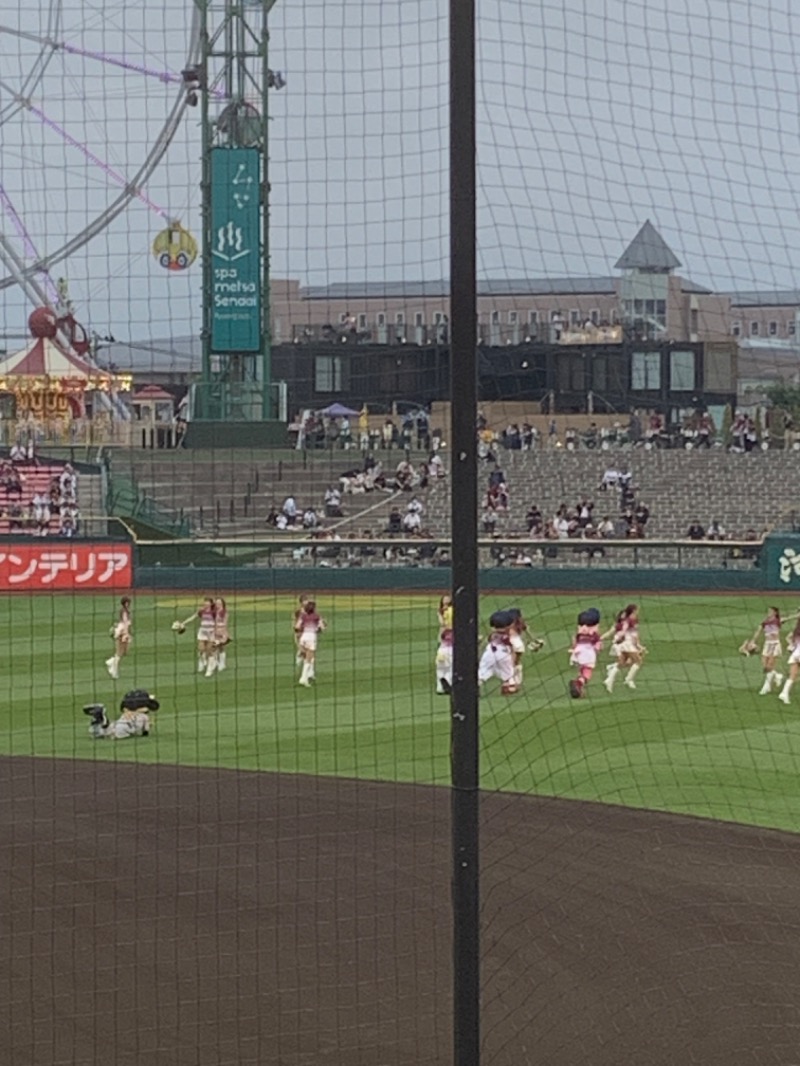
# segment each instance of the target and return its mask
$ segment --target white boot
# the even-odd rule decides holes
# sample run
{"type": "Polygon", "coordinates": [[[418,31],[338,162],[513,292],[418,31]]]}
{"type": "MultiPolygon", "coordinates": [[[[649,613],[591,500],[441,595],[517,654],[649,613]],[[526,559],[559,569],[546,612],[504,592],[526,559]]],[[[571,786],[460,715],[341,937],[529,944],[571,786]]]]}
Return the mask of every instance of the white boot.
{"type": "Polygon", "coordinates": [[[609,693],[613,693],[614,682],[618,672],[619,672],[619,667],[617,663],[612,663],[607,668],[607,675],[603,685],[609,693]]]}
{"type": "Polygon", "coordinates": [[[790,704],[790,694],[793,682],[789,679],[787,679],[779,696],[779,700],[785,704],[790,704]]]}
{"type": "Polygon", "coordinates": [[[634,690],[636,687],[634,679],[640,668],[639,664],[634,663],[630,668],[624,682],[627,687],[634,690]]]}
{"type": "Polygon", "coordinates": [[[206,655],[200,654],[198,661],[198,673],[204,673],[208,665],[208,661],[206,655]]]}
{"type": "Polygon", "coordinates": [[[218,652],[217,659],[217,670],[221,671],[226,669],[226,653],[224,650],[218,652]]]}
{"type": "Polygon", "coordinates": [[[311,663],[304,661],[299,681],[299,685],[306,687],[310,687],[311,681],[310,682],[311,673],[310,669],[311,663]]]}
{"type": "Polygon", "coordinates": [[[205,672],[205,677],[210,678],[214,673],[217,668],[217,662],[216,657],[212,655],[208,660],[207,665],[205,672]]]}
{"type": "Polygon", "coordinates": [[[119,675],[118,671],[119,663],[119,658],[115,655],[104,662],[110,675],[113,679],[118,679],[119,675]]]}

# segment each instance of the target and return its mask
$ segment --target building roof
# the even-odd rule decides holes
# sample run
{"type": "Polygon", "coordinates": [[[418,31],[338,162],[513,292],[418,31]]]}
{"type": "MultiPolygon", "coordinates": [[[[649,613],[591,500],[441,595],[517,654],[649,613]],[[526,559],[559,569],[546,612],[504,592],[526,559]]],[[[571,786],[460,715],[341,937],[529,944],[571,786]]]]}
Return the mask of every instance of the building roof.
{"type": "Polygon", "coordinates": [[[79,382],[89,387],[96,387],[101,383],[109,384],[112,380],[110,375],[62,346],[54,339],[47,337],[35,337],[28,341],[25,347],[9,355],[0,362],[0,377],[46,377],[56,381],[66,381],[79,382]]]}
{"type": "MultiPolygon", "coordinates": [[[[444,280],[429,281],[368,281],[339,283],[323,286],[310,286],[301,288],[302,299],[336,301],[360,298],[364,299],[449,298],[450,284],[444,280]]],[[[478,280],[478,296],[584,294],[614,294],[617,280],[612,277],[578,277],[579,278],[491,279],[478,280]]]]}
{"type": "Polygon", "coordinates": [[[783,306],[800,306],[800,290],[774,290],[725,292],[720,295],[729,297],[732,307],[760,307],[783,306]]]}
{"type": "Polygon", "coordinates": [[[680,262],[650,221],[647,219],[615,265],[615,269],[626,270],[660,271],[667,272],[681,266],[680,262]]]}

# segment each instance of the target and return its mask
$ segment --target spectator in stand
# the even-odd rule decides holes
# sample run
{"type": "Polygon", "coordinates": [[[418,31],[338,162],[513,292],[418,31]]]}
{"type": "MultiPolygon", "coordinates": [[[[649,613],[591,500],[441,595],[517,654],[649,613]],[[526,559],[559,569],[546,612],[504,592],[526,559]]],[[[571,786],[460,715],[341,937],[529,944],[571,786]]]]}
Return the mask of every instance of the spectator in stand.
{"type": "Polygon", "coordinates": [[[604,539],[613,539],[615,531],[614,523],[611,521],[610,516],[606,515],[602,519],[597,528],[597,532],[598,536],[604,539]]]}
{"type": "Polygon", "coordinates": [[[10,459],[12,463],[25,463],[28,457],[27,450],[20,441],[16,441],[10,450],[10,459]]]}
{"type": "Polygon", "coordinates": [[[324,494],[324,502],[325,516],[329,518],[339,518],[343,517],[341,505],[341,492],[336,488],[329,485],[324,494]]]}
{"type": "Polygon", "coordinates": [[[727,539],[727,534],[720,522],[716,519],[712,519],[706,532],[705,539],[711,541],[722,541],[727,539]]]}
{"type": "Polygon", "coordinates": [[[429,476],[433,478],[442,478],[446,476],[446,472],[443,461],[439,455],[435,452],[431,452],[428,462],[429,476]]]}
{"type": "Polygon", "coordinates": [[[24,526],[24,517],[22,508],[19,503],[13,503],[9,508],[7,515],[10,532],[18,531],[22,533],[24,526]]]}
{"type": "Polygon", "coordinates": [[[44,536],[48,535],[51,516],[49,501],[49,497],[39,491],[32,497],[33,511],[33,516],[36,528],[35,535],[44,536]]]}
{"type": "Polygon", "coordinates": [[[496,511],[492,507],[488,506],[483,510],[482,521],[482,530],[484,534],[490,536],[494,535],[498,518],[496,511]]]}
{"type": "Polygon", "coordinates": [[[532,536],[541,536],[543,531],[543,517],[541,512],[536,505],[532,505],[526,516],[526,524],[528,533],[532,536]]]}
{"type": "Polygon", "coordinates": [[[640,501],[635,507],[633,514],[634,521],[644,529],[646,526],[650,516],[649,509],[645,503],[640,501]]]}
{"type": "Polygon", "coordinates": [[[282,506],[282,512],[287,521],[287,525],[294,525],[298,514],[298,510],[295,498],[291,494],[286,497],[282,506]]]}
{"type": "Polygon", "coordinates": [[[414,421],[410,414],[406,414],[402,422],[401,435],[401,448],[406,451],[410,451],[412,447],[414,428],[414,421]]]}
{"type": "Polygon", "coordinates": [[[407,511],[402,520],[402,530],[407,534],[416,534],[420,532],[422,527],[421,517],[418,511],[407,511]]]}
{"type": "Polygon", "coordinates": [[[509,561],[509,565],[518,568],[531,568],[533,565],[533,560],[529,553],[522,549],[518,549],[509,561]]]}
{"type": "Polygon", "coordinates": [[[415,473],[414,468],[411,463],[406,460],[402,460],[397,466],[395,474],[395,485],[397,489],[405,491],[411,491],[415,477],[415,473]]]}
{"type": "Polygon", "coordinates": [[[285,513],[282,511],[275,516],[275,528],[279,531],[286,531],[289,527],[289,522],[285,513]]]}
{"type": "Polygon", "coordinates": [[[748,416],[745,423],[744,440],[744,449],[747,454],[756,449],[758,441],[758,436],[755,424],[752,418],[748,416]]]}
{"type": "Polygon", "coordinates": [[[317,528],[318,524],[318,517],[314,508],[310,507],[304,511],[302,518],[302,525],[305,530],[313,530],[317,528]]]}
{"type": "Polygon", "coordinates": [[[77,500],[77,476],[74,469],[70,463],[66,463],[59,480],[62,499],[67,502],[71,502],[77,500]]]}
{"type": "Polygon", "coordinates": [[[584,528],[592,523],[592,519],[594,503],[584,497],[579,503],[576,508],[578,519],[578,523],[581,528],[584,528]]]}
{"type": "Polygon", "coordinates": [[[697,446],[710,450],[714,431],[714,426],[710,414],[705,411],[700,417],[697,429],[697,446]]]}
{"type": "Polygon", "coordinates": [[[626,535],[626,539],[644,539],[645,536],[644,529],[641,525],[634,520],[628,527],[626,535]]]}
{"type": "Polygon", "coordinates": [[[687,539],[698,541],[705,539],[705,529],[696,518],[690,525],[687,531],[687,539]]]}
{"type": "Polygon", "coordinates": [[[4,480],[4,485],[7,497],[12,497],[19,498],[22,494],[23,477],[17,468],[10,465],[7,468],[4,480]]]}
{"type": "Polygon", "coordinates": [[[431,445],[430,424],[427,413],[423,410],[418,410],[416,418],[416,431],[417,445],[418,449],[426,451],[430,450],[431,445]]]}
{"type": "Polygon", "coordinates": [[[381,431],[382,446],[384,450],[390,450],[394,447],[397,440],[397,427],[391,418],[387,418],[385,421],[381,431]]]}
{"type": "Polygon", "coordinates": [[[352,439],[351,424],[349,419],[347,416],[343,416],[340,422],[340,431],[339,438],[341,446],[344,450],[349,450],[352,446],[352,439]]]}
{"type": "Polygon", "coordinates": [[[74,521],[68,512],[61,517],[58,533],[59,536],[67,538],[71,538],[75,536],[76,532],[74,521]]]}
{"type": "Polygon", "coordinates": [[[417,477],[418,479],[417,483],[421,489],[427,489],[429,484],[429,468],[426,462],[419,463],[419,465],[417,477]]]}
{"type": "Polygon", "coordinates": [[[398,535],[402,532],[403,526],[403,518],[400,512],[397,508],[393,508],[389,515],[388,521],[387,532],[391,535],[398,535]]]}
{"type": "Polygon", "coordinates": [[[599,488],[602,491],[607,491],[610,489],[616,488],[619,482],[620,474],[619,470],[615,467],[608,467],[604,473],[599,488]]]}
{"type": "Polygon", "coordinates": [[[406,511],[410,513],[414,512],[420,515],[425,511],[423,505],[415,495],[409,501],[406,507],[406,511]]]}

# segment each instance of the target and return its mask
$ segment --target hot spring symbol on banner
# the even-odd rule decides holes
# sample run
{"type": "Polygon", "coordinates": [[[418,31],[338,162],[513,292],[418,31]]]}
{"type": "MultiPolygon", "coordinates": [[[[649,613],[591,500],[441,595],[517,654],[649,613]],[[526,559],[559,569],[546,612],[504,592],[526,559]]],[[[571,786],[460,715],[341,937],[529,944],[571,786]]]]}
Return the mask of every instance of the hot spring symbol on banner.
{"type": "Polygon", "coordinates": [[[212,260],[211,311],[211,351],[215,353],[258,352],[261,347],[261,306],[262,272],[260,226],[260,154],[257,148],[214,148],[211,153],[211,187],[210,244],[212,260]]]}

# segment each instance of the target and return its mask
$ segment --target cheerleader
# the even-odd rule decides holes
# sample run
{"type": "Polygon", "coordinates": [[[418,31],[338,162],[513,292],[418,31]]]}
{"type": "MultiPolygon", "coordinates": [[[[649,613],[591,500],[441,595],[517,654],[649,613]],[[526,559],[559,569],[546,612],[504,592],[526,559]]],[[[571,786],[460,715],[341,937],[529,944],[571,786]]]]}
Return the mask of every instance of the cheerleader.
{"type": "Polygon", "coordinates": [[[437,610],[437,619],[439,627],[438,644],[435,659],[436,694],[443,695],[449,695],[452,690],[453,648],[453,610],[452,601],[450,595],[443,595],[440,600],[437,610]]]}
{"type": "Polygon", "coordinates": [[[790,704],[790,692],[800,670],[800,619],[798,619],[790,636],[788,642],[790,653],[788,661],[789,667],[788,677],[784,683],[778,698],[785,704],[790,704]]]}
{"type": "Polygon", "coordinates": [[[516,619],[513,612],[501,610],[494,613],[490,618],[491,631],[485,648],[480,659],[478,678],[480,686],[495,676],[501,681],[501,694],[508,695],[516,693],[519,687],[515,680],[515,665],[512,647],[511,631],[516,619]]]}
{"type": "Polygon", "coordinates": [[[119,666],[122,659],[127,655],[131,641],[131,627],[132,623],[131,606],[131,601],[129,597],[123,597],[120,601],[120,608],[117,622],[112,626],[110,634],[114,642],[114,654],[104,662],[110,675],[115,681],[119,676],[119,666]]]}
{"type": "Polygon", "coordinates": [[[603,685],[609,693],[613,692],[614,682],[620,670],[629,668],[624,680],[625,685],[631,689],[636,689],[635,678],[642,664],[646,650],[640,641],[638,608],[636,604],[629,604],[618,613],[613,627],[601,636],[601,640],[613,636],[610,652],[613,660],[607,668],[607,675],[603,685]]]}
{"type": "MultiPolygon", "coordinates": [[[[224,598],[218,597],[214,602],[215,613],[214,620],[214,641],[213,664],[215,670],[221,671],[226,669],[226,647],[231,641],[229,630],[229,612],[224,598]]],[[[205,675],[210,676],[214,671],[210,662],[205,675]]]]}
{"type": "Polygon", "coordinates": [[[784,678],[782,674],[775,669],[781,655],[782,649],[780,631],[782,624],[779,610],[775,605],[768,608],[766,618],[760,623],[749,643],[756,646],[759,636],[763,637],[761,660],[764,673],[764,680],[759,694],[764,695],[769,694],[774,686],[780,690],[784,678]]]}
{"type": "Polygon", "coordinates": [[[295,648],[295,661],[296,665],[302,664],[303,660],[299,644],[300,631],[298,629],[298,622],[301,618],[303,614],[305,606],[309,599],[308,594],[301,594],[298,599],[298,605],[294,612],[292,618],[292,630],[295,648]]]}
{"type": "Polygon", "coordinates": [[[191,622],[197,619],[199,623],[197,635],[198,659],[197,673],[203,673],[208,677],[212,676],[216,665],[215,660],[215,600],[211,597],[206,597],[198,609],[184,621],[173,622],[173,630],[182,633],[191,622]]]}
{"type": "Polygon", "coordinates": [[[302,663],[301,675],[298,682],[301,686],[309,687],[315,679],[315,660],[319,633],[326,629],[326,621],[317,613],[315,601],[307,599],[294,626],[298,639],[298,647],[302,663]]]}
{"type": "Polygon", "coordinates": [[[577,628],[570,651],[570,664],[580,667],[578,677],[569,681],[569,693],[574,698],[581,698],[592,676],[602,644],[602,639],[599,632],[600,612],[594,607],[579,613],[577,621],[577,628]]]}
{"type": "Polygon", "coordinates": [[[442,628],[439,633],[439,642],[435,658],[436,694],[443,695],[449,695],[452,691],[453,667],[453,628],[442,628]]]}

